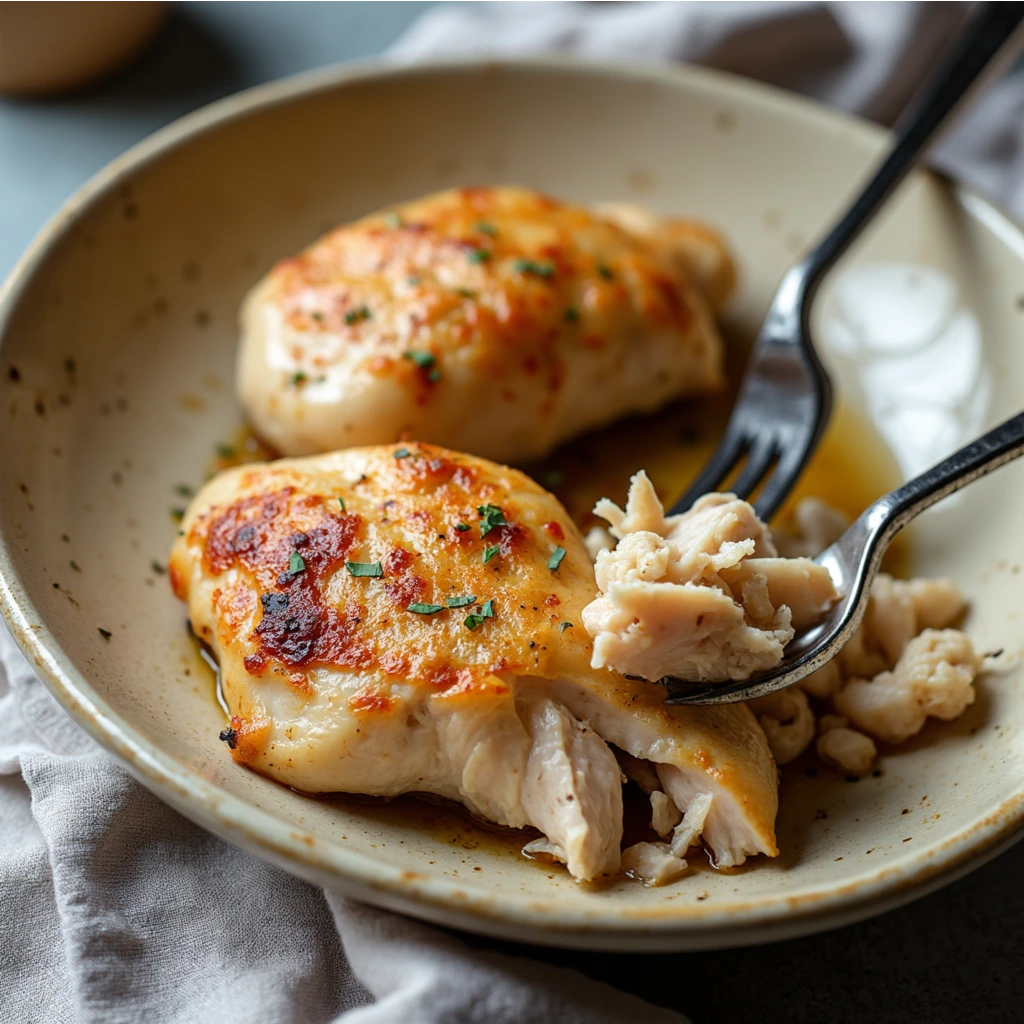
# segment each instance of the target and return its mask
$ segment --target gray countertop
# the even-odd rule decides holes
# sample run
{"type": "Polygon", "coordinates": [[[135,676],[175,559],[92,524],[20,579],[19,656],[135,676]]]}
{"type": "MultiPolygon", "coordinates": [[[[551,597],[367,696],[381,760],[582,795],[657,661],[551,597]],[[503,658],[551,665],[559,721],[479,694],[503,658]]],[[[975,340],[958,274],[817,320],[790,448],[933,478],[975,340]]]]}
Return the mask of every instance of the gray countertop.
{"type": "MultiPolygon", "coordinates": [[[[572,967],[688,1013],[696,1024],[755,1019],[763,1024],[813,1022],[1024,1021],[1024,887],[1015,881],[1024,868],[1024,845],[1020,845],[964,879],[909,906],[864,923],[814,937],[741,950],[694,954],[629,956],[508,948],[572,967]]],[[[66,196],[123,149],[181,114],[241,88],[308,68],[380,52],[428,3],[191,3],[178,6],[162,35],[139,63],[113,80],[73,98],[41,101],[0,101],[0,275],[5,274],[24,247],[66,196]]]]}

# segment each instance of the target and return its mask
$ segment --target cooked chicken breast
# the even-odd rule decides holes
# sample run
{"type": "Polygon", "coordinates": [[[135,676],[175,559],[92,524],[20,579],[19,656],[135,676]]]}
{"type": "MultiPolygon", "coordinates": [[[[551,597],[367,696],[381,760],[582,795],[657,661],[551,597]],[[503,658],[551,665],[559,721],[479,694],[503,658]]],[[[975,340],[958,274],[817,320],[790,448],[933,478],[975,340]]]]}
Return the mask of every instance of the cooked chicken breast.
{"type": "Polygon", "coordinates": [[[806,558],[778,558],[770,533],[747,502],[722,494],[704,495],[683,515],[667,517],[649,479],[643,471],[633,477],[625,511],[604,498],[593,510],[608,522],[619,544],[596,555],[596,580],[601,594],[582,611],[583,622],[594,640],[593,665],[654,680],[667,676],[710,681],[741,680],[778,664],[794,631],[815,624],[838,596],[827,570],[806,558]]]}
{"type": "Polygon", "coordinates": [[[732,287],[733,266],[717,235],[693,223],[631,217],[611,219],[521,188],[477,188],[438,193],[336,229],[296,257],[282,261],[251,291],[242,308],[238,390],[252,425],[273,447],[291,456],[349,446],[393,442],[410,435],[499,460],[519,462],[542,456],[565,439],[632,413],[656,409],[674,397],[715,388],[722,382],[722,345],[700,287],[718,304],[732,287]]]}
{"type": "Polygon", "coordinates": [[[410,443],[232,469],[207,484],[192,502],[170,558],[171,585],[187,604],[194,629],[216,653],[232,720],[223,736],[235,760],[299,790],[380,795],[422,791],[460,801],[476,815],[508,826],[535,826],[548,837],[544,850],[561,858],[578,879],[618,870],[622,829],[622,778],[612,746],[654,766],[660,786],[684,816],[676,831],[686,845],[701,832],[719,865],[736,864],[755,852],[775,856],[776,770],[763,734],[747,707],[665,708],[661,688],[590,666],[592,647],[580,615],[595,591],[593,566],[579,534],[559,502],[520,472],[427,445],[410,443]]]}

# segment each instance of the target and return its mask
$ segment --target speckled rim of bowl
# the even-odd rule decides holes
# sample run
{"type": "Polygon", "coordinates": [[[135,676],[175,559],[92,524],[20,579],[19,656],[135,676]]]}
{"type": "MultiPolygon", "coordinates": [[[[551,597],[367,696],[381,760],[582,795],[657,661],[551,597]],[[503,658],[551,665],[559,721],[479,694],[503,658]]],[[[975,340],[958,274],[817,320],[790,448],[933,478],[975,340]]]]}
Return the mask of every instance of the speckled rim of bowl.
{"type": "MultiPolygon", "coordinates": [[[[905,864],[877,871],[871,878],[838,886],[827,894],[760,900],[721,911],[708,906],[684,918],[659,910],[617,913],[615,920],[597,910],[567,913],[556,908],[526,908],[466,891],[456,882],[426,879],[414,872],[372,861],[304,833],[220,789],[172,760],[131,727],[92,689],[41,622],[19,581],[5,538],[0,535],[0,610],[15,640],[44,683],[74,720],[122,762],[129,772],[154,793],[213,832],[309,880],[383,906],[472,931],[549,945],[632,950],[719,948],[774,940],[847,924],[893,908],[936,889],[978,867],[1020,839],[1024,825],[1024,790],[1004,802],[996,811],[937,846],[920,851],[905,864]]],[[[842,124],[846,131],[877,142],[884,130],[798,96],[721,72],[701,68],[620,64],[558,57],[514,60],[452,60],[413,65],[378,59],[307,72],[246,90],[188,114],[138,143],[98,172],[63,204],[33,240],[0,288],[0,339],[37,268],[80,215],[136,171],[197,136],[248,113],[353,83],[446,71],[489,70],[499,67],[603,74],[687,85],[769,110],[779,109],[821,128],[842,124]]],[[[954,197],[1024,259],[1024,234],[1008,215],[964,186],[953,185],[954,197]]]]}

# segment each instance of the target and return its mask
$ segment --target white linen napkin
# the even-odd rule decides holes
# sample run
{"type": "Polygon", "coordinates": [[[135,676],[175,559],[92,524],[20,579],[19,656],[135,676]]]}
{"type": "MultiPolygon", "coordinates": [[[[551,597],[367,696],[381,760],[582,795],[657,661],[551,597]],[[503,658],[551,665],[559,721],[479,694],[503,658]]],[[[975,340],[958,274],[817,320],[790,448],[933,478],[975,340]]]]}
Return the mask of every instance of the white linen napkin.
{"type": "MultiPolygon", "coordinates": [[[[453,934],[322,892],[206,834],[153,797],[69,720],[36,679],[4,630],[0,629],[0,753],[0,1020],[22,1022],[233,1024],[237,1021],[439,1024],[452,1021],[500,1024],[538,1020],[580,1024],[684,1022],[684,1018],[577,974],[516,955],[482,952],[453,934]]],[[[506,3],[431,9],[393,46],[392,55],[405,61],[452,53],[519,53],[559,50],[609,58],[698,61],[762,79],[889,122],[966,13],[960,4],[728,3],[506,3]]],[[[1024,84],[1019,75],[1006,79],[942,148],[943,160],[1020,215],[1024,213],[1021,136],[1024,84]]]]}

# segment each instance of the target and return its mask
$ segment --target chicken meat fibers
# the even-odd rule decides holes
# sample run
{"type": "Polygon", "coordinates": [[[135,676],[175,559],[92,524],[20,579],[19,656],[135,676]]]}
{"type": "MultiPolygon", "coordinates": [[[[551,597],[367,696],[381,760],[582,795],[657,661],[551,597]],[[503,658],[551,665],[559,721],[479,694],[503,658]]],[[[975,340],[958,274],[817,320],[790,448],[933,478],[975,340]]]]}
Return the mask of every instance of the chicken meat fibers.
{"type": "Polygon", "coordinates": [[[719,866],[732,866],[755,854],[776,855],[777,772],[763,733],[745,705],[666,708],[661,687],[591,664],[593,645],[583,625],[583,608],[595,597],[594,567],[577,530],[559,501],[518,471],[425,444],[406,443],[235,468],[209,482],[192,502],[170,558],[171,584],[187,605],[193,627],[218,658],[232,725],[223,735],[236,761],[298,790],[393,796],[409,792],[432,793],[461,803],[477,816],[510,827],[533,826],[544,834],[543,846],[581,880],[628,869],[649,880],[663,880],[678,870],[687,847],[702,838],[719,866]],[[665,844],[641,844],[621,853],[623,771],[648,791],[665,844]]]}

